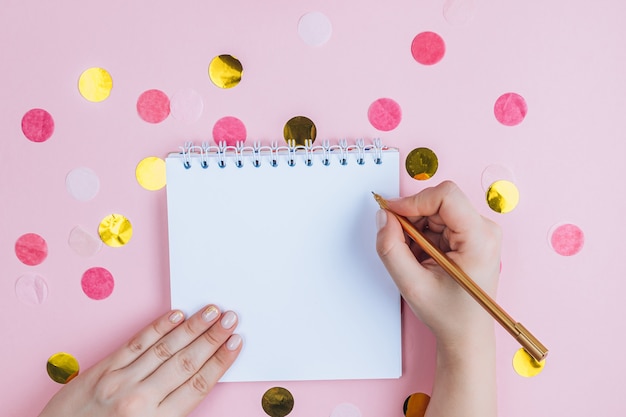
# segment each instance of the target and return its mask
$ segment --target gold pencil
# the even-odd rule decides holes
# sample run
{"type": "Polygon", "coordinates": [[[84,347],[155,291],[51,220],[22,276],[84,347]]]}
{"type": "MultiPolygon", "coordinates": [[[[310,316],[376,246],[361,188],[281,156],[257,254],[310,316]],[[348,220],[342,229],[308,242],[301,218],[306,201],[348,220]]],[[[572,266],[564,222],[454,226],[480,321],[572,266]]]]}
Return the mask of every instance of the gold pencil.
{"type": "Polygon", "coordinates": [[[508,314],[451,259],[418,230],[407,218],[390,210],[386,200],[376,193],[372,193],[379,206],[397,218],[406,234],[414,241],[489,313],[501,325],[517,340],[530,356],[539,362],[545,359],[548,353],[547,348],[524,327],[521,323],[517,322],[508,314]]]}

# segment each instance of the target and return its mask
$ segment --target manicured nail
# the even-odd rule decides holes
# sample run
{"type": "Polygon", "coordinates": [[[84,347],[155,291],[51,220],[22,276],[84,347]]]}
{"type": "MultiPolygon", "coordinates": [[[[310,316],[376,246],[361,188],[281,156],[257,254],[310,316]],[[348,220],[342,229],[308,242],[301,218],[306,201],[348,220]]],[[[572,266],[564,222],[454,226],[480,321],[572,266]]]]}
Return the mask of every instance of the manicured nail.
{"type": "Polygon", "coordinates": [[[224,315],[221,321],[221,324],[224,329],[230,329],[235,323],[237,319],[236,315],[233,311],[229,311],[224,314],[224,315]]]}
{"type": "Polygon", "coordinates": [[[180,311],[175,311],[171,313],[169,317],[169,321],[174,324],[178,323],[183,320],[184,316],[184,314],[180,311]]]}
{"type": "Polygon", "coordinates": [[[238,334],[234,334],[227,340],[226,344],[226,348],[231,351],[233,351],[237,349],[240,345],[242,341],[242,338],[238,334]]]}
{"type": "Polygon", "coordinates": [[[210,322],[217,318],[219,314],[219,310],[214,306],[209,306],[203,311],[202,316],[202,317],[205,322],[210,322]]]}
{"type": "Polygon", "coordinates": [[[376,226],[378,230],[382,229],[386,224],[387,220],[387,214],[385,210],[381,209],[379,209],[376,213],[376,226]]]}

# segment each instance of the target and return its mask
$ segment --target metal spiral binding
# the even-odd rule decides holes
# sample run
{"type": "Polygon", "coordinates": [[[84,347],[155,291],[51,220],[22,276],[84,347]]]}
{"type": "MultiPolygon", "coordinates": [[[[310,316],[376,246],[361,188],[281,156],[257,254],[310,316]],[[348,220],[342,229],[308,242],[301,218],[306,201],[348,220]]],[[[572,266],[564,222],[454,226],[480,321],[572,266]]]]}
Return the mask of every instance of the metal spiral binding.
{"type": "Polygon", "coordinates": [[[255,141],[252,146],[246,146],[241,142],[237,142],[235,146],[230,146],[223,141],[214,146],[205,141],[199,146],[187,141],[180,149],[184,167],[188,169],[192,168],[192,161],[198,156],[201,168],[207,169],[212,161],[220,168],[225,168],[228,163],[234,163],[236,167],[242,168],[249,162],[256,168],[261,167],[263,159],[267,159],[272,167],[278,167],[280,159],[286,159],[286,163],[293,168],[300,159],[307,166],[312,166],[315,160],[319,160],[325,166],[331,165],[331,159],[336,157],[339,164],[347,165],[351,156],[355,156],[357,164],[362,165],[366,163],[366,159],[370,156],[375,164],[382,164],[384,146],[381,140],[377,138],[372,140],[372,144],[366,145],[364,139],[358,139],[351,145],[346,139],[342,139],[336,144],[331,144],[329,140],[322,141],[321,145],[313,145],[309,142],[305,145],[296,145],[292,142],[286,145],[278,145],[278,141],[272,141],[270,145],[264,145],[259,141],[255,141]]]}

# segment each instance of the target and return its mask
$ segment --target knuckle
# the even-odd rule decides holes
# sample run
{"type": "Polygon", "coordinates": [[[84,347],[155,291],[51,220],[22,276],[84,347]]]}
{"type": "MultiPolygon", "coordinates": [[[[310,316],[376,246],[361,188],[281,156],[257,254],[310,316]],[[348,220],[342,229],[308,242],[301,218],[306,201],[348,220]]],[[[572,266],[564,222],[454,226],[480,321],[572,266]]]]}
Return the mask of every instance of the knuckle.
{"type": "Polygon", "coordinates": [[[183,327],[186,333],[190,336],[194,338],[197,337],[198,331],[193,327],[192,320],[187,320],[185,323],[185,325],[183,327]]]}
{"type": "Polygon", "coordinates": [[[218,338],[213,332],[207,331],[203,333],[203,337],[208,341],[208,343],[214,346],[219,346],[224,342],[218,338]]]}
{"type": "Polygon", "coordinates": [[[190,384],[194,391],[198,393],[202,396],[205,396],[210,392],[211,386],[203,375],[197,372],[190,380],[190,384]]]}
{"type": "Polygon", "coordinates": [[[153,351],[155,355],[159,360],[164,361],[165,361],[172,357],[172,353],[170,349],[165,342],[159,342],[154,346],[153,351]]]}
{"type": "Polygon", "coordinates": [[[222,374],[227,369],[230,367],[232,361],[228,359],[225,355],[221,355],[219,351],[216,355],[214,355],[212,359],[214,360],[215,364],[222,374]]]}
{"type": "Polygon", "coordinates": [[[137,354],[142,352],[143,350],[143,345],[141,341],[137,336],[136,338],[134,338],[129,341],[127,346],[129,350],[133,353],[137,354]]]}
{"type": "Polygon", "coordinates": [[[183,371],[186,374],[193,374],[197,372],[198,368],[196,365],[194,360],[190,357],[186,355],[180,355],[178,359],[178,363],[179,369],[183,371]]]}
{"type": "Polygon", "coordinates": [[[161,337],[164,336],[165,333],[159,328],[159,323],[158,321],[154,321],[151,326],[153,331],[161,337]]]}
{"type": "Polygon", "coordinates": [[[393,250],[395,245],[387,239],[379,238],[376,242],[376,250],[380,258],[383,259],[388,258],[390,254],[393,250]]]}

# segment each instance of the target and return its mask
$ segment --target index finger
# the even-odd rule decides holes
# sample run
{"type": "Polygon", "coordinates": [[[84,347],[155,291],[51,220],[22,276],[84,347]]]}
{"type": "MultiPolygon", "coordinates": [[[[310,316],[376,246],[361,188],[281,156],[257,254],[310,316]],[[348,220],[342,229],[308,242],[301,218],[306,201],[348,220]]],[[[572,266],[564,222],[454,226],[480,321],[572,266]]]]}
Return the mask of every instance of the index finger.
{"type": "Polygon", "coordinates": [[[398,214],[408,217],[438,217],[445,226],[455,233],[466,233],[474,229],[476,225],[480,223],[482,218],[472,205],[468,198],[454,182],[450,181],[445,181],[434,187],[427,188],[412,196],[388,201],[388,207],[398,214]]]}

